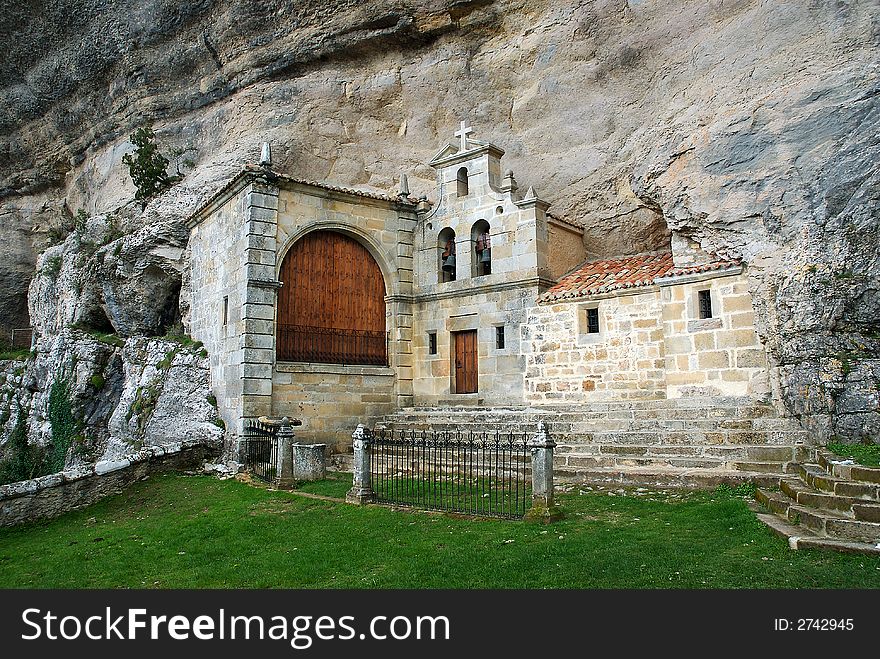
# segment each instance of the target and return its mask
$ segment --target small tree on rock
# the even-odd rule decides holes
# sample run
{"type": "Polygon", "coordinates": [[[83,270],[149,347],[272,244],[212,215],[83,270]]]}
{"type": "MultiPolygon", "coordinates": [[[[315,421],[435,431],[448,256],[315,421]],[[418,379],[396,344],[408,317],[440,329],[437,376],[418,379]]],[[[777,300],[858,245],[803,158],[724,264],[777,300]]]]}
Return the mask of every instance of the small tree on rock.
{"type": "Polygon", "coordinates": [[[148,200],[155,195],[170,187],[173,181],[167,173],[168,160],[159,151],[154,141],[154,134],[151,128],[143,127],[136,130],[130,137],[130,141],[135,147],[135,153],[123,155],[123,162],[128,166],[131,178],[137,188],[136,199],[142,202],[144,208],[148,200]]]}

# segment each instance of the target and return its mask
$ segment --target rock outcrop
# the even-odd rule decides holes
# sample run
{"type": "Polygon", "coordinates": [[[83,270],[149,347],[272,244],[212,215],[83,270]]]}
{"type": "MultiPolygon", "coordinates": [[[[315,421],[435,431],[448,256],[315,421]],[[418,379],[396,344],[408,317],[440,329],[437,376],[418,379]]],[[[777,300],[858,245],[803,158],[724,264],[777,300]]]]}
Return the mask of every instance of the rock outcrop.
{"type": "MultiPolygon", "coordinates": [[[[639,1],[405,0],[398,2],[302,2],[294,12],[281,0],[252,3],[142,0],[134,10],[96,0],[51,0],[38,6],[21,4],[0,9],[0,33],[15,33],[17,46],[0,55],[0,234],[7,257],[0,266],[0,300],[11,312],[0,324],[21,326],[28,267],[46,246],[46,232],[65,205],[100,217],[131,201],[134,190],[120,161],[133,127],[151,122],[166,153],[175,148],[186,176],[172,191],[148,205],[142,237],[100,247],[106,257],[101,290],[86,287],[75,303],[59,302],[58,327],[102,310],[111,326],[124,333],[159,332],[172,308],[181,239],[175,224],[270,140],[276,167],[307,178],[391,190],[400,170],[408,171],[412,194],[430,194],[434,175],[424,164],[461,118],[469,118],[481,138],[503,145],[521,184],[537,186],[559,216],[580,220],[587,228],[586,248],[597,256],[643,251],[667,242],[670,230],[721,256],[742,258],[749,268],[759,331],[773,364],[779,398],[821,436],[878,441],[880,254],[878,248],[880,89],[877,54],[880,29],[875,2],[639,1]],[[150,312],[129,307],[139,295],[150,312]]],[[[39,268],[61,255],[60,286],[66,291],[66,248],[42,255],[39,268]]]]}
{"type": "Polygon", "coordinates": [[[207,355],[199,345],[181,341],[141,337],[124,340],[114,335],[94,335],[68,327],[52,337],[41,337],[34,352],[26,361],[0,361],[0,431],[4,439],[10,435],[21,410],[26,417],[28,439],[36,446],[47,446],[59,440],[50,412],[52,406],[64,405],[72,412],[73,425],[68,438],[70,445],[66,455],[66,466],[116,459],[147,447],[178,443],[183,439],[219,446],[222,441],[223,429],[209,385],[210,375],[207,355]],[[63,388],[53,394],[54,383],[63,383],[63,388]],[[53,400],[53,396],[63,396],[63,401],[53,400]]]}

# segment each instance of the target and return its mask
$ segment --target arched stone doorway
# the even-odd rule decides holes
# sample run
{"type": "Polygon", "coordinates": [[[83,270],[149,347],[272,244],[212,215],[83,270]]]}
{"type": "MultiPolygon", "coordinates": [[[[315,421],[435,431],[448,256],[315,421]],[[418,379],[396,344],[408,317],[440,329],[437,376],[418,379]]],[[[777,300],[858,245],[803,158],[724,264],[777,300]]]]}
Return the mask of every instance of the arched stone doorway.
{"type": "Polygon", "coordinates": [[[352,237],[335,231],[320,230],[309,233],[296,241],[284,257],[279,277],[283,284],[278,297],[276,356],[278,361],[369,365],[385,366],[388,362],[386,329],[385,284],[380,268],[368,250],[352,237]]]}

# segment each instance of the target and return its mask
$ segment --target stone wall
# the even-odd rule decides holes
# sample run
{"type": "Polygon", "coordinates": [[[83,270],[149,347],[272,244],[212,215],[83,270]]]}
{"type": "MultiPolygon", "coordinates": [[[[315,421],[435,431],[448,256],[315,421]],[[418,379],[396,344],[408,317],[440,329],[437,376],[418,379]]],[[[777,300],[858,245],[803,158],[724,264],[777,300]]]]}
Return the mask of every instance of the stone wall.
{"type": "Polygon", "coordinates": [[[474,402],[484,405],[523,404],[523,358],[521,352],[520,327],[526,318],[525,309],[535,304],[537,288],[515,287],[504,290],[484,290],[448,297],[433,296],[417,305],[413,330],[413,351],[415,367],[414,400],[416,405],[427,406],[453,402],[463,403],[474,402]],[[477,329],[478,355],[478,392],[474,394],[454,394],[453,332],[477,329]],[[503,325],[505,333],[505,345],[503,349],[497,348],[496,329],[503,325]],[[437,334],[437,354],[429,354],[429,331],[437,334]]]}
{"type": "Polygon", "coordinates": [[[534,404],[619,399],[665,397],[664,350],[660,295],[656,288],[640,293],[628,293],[580,302],[537,306],[528,310],[528,323],[523,329],[523,346],[526,370],[525,385],[526,400],[534,404]],[[600,333],[587,334],[585,315],[588,308],[598,308],[600,333]]]}
{"type": "Polygon", "coordinates": [[[572,225],[552,218],[548,218],[549,242],[549,272],[552,279],[557,280],[584,262],[587,258],[584,242],[583,230],[572,225]]]}
{"type": "Polygon", "coordinates": [[[744,272],[737,271],[666,279],[653,286],[570,302],[538,305],[529,310],[522,343],[525,359],[525,399],[533,404],[637,398],[672,398],[698,395],[767,397],[770,393],[768,360],[754,327],[754,314],[744,272]],[[697,291],[710,290],[713,317],[699,320],[697,291]],[[591,334],[586,331],[586,309],[598,308],[600,333],[591,334]]]}
{"type": "Polygon", "coordinates": [[[230,430],[237,433],[241,414],[242,374],[240,336],[243,330],[242,306],[246,292],[246,274],[242,266],[246,204],[244,195],[227,199],[214,213],[192,229],[188,246],[189,258],[188,296],[189,300],[189,317],[184,319],[192,336],[203,342],[210,356],[211,387],[216,397],[219,413],[230,430]],[[224,323],[224,298],[226,302],[227,315],[224,323]]]}
{"type": "Polygon", "coordinates": [[[0,486],[0,526],[9,526],[39,519],[52,518],[69,511],[87,506],[113,494],[117,494],[134,482],[159,473],[197,468],[205,458],[215,454],[216,448],[191,441],[185,441],[180,443],[151,447],[113,461],[103,461],[31,480],[0,486]]]}
{"type": "Polygon", "coordinates": [[[671,279],[661,283],[663,329],[665,337],[665,367],[668,398],[686,395],[749,395],[764,396],[770,393],[768,374],[768,360],[755,329],[755,316],[745,274],[740,273],[729,276],[713,277],[705,275],[688,278],[671,279]],[[697,296],[700,290],[710,290],[713,317],[705,319],[699,319],[697,296]]]}
{"type": "Polygon", "coordinates": [[[392,202],[354,195],[335,190],[290,183],[281,189],[278,204],[278,252],[276,273],[279,273],[284,256],[298,239],[314,230],[332,230],[351,236],[366,247],[376,261],[385,280],[389,367],[307,363],[276,362],[273,373],[272,412],[273,416],[288,416],[302,420],[303,426],[297,430],[297,438],[301,441],[326,443],[331,451],[345,450],[350,443],[352,431],[358,422],[373,423],[400,405],[410,404],[412,397],[412,313],[410,301],[413,275],[412,249],[415,214],[402,209],[392,202]]]}
{"type": "Polygon", "coordinates": [[[273,416],[302,420],[303,426],[295,428],[296,440],[308,443],[326,443],[331,452],[346,451],[351,444],[351,435],[357,424],[362,423],[372,426],[395,409],[394,381],[394,369],[371,366],[355,366],[324,364],[277,363],[273,381],[273,416]]]}

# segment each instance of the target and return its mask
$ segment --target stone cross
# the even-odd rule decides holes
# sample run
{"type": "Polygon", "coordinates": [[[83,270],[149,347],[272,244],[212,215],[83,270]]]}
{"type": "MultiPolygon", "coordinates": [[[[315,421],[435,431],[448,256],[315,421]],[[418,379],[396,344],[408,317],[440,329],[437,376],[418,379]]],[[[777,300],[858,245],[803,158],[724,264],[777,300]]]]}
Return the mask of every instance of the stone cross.
{"type": "Polygon", "coordinates": [[[465,152],[468,148],[468,135],[473,132],[474,132],[472,128],[468,126],[466,121],[461,121],[460,126],[460,130],[455,132],[454,135],[460,138],[460,150],[465,152]]]}

